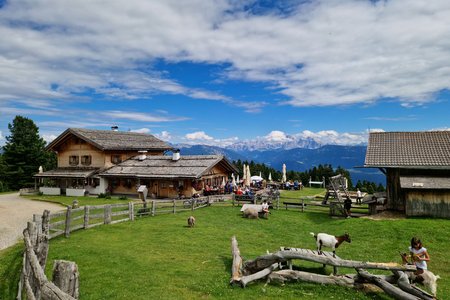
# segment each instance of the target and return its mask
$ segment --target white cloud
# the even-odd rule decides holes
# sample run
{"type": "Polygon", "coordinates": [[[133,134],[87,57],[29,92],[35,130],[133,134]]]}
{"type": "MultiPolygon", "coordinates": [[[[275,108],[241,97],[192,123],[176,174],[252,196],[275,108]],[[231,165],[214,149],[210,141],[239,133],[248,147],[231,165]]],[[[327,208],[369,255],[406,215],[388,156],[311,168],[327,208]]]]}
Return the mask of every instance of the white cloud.
{"type": "Polygon", "coordinates": [[[144,113],[133,112],[115,111],[105,111],[107,112],[102,112],[99,114],[115,119],[121,119],[137,121],[146,122],[167,122],[180,121],[187,120],[187,118],[183,117],[174,117],[162,115],[155,115],[144,113]]]}
{"type": "Polygon", "coordinates": [[[204,140],[205,141],[210,141],[214,138],[208,135],[203,131],[196,131],[198,132],[189,133],[185,135],[185,137],[187,140],[191,140],[191,141],[195,140],[195,141],[199,140],[200,141],[204,140]]]}
{"type": "Polygon", "coordinates": [[[139,128],[141,129],[137,129],[131,130],[131,132],[142,133],[150,133],[151,130],[148,128],[139,128]]]}
{"type": "Polygon", "coordinates": [[[171,134],[169,133],[171,132],[165,131],[160,132],[162,133],[156,134],[155,135],[156,137],[162,140],[166,141],[170,141],[172,138],[171,134]]]}
{"type": "Polygon", "coordinates": [[[281,142],[290,140],[286,135],[284,132],[275,130],[276,131],[272,131],[267,135],[265,137],[268,141],[273,142],[281,142]]]}
{"type": "Polygon", "coordinates": [[[57,136],[52,134],[43,134],[42,137],[47,143],[47,144],[54,140],[57,136]]]}
{"type": "Polygon", "coordinates": [[[326,144],[343,145],[356,145],[363,144],[367,143],[368,139],[368,131],[362,132],[350,133],[346,132],[340,133],[334,130],[325,130],[316,132],[305,130],[295,135],[295,136],[307,139],[312,139],[317,142],[324,145],[326,144]]]}
{"type": "Polygon", "coordinates": [[[0,9],[0,36],[7,37],[8,42],[0,43],[0,101],[35,99],[42,101],[68,101],[87,91],[121,99],[133,99],[158,93],[183,94],[192,98],[214,100],[241,107],[250,112],[256,112],[265,104],[260,101],[251,104],[196,87],[186,87],[169,78],[170,74],[147,70],[154,60],[160,58],[171,63],[186,61],[195,63],[230,64],[221,79],[232,78],[267,82],[288,99],[284,103],[297,106],[348,104],[375,101],[381,98],[399,99],[404,106],[419,105],[432,100],[435,92],[450,88],[449,77],[450,45],[447,40],[450,33],[450,2],[435,0],[425,2],[420,0],[366,1],[356,0],[301,2],[286,15],[267,11],[258,15],[242,11],[246,2],[221,0],[213,1],[194,0],[190,1],[140,1],[136,0],[116,1],[104,5],[104,1],[94,0],[87,2],[50,0],[46,1],[11,1],[0,9]]]}

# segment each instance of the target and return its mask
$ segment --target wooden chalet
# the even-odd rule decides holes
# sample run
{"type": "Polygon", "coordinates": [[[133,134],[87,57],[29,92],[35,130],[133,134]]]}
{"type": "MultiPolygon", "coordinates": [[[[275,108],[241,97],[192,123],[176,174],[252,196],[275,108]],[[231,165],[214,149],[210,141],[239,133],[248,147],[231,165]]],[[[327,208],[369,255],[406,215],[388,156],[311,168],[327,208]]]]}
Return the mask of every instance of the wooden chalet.
{"type": "Polygon", "coordinates": [[[57,152],[57,169],[44,172],[35,175],[41,186],[40,191],[46,194],[63,194],[79,196],[88,193],[95,194],[104,193],[107,189],[109,183],[97,175],[102,171],[119,164],[129,158],[144,153],[147,155],[161,155],[168,150],[172,150],[171,146],[151,135],[139,133],[118,131],[114,126],[112,130],[100,130],[69,128],[47,145],[46,150],[57,152]]]}
{"type": "Polygon", "coordinates": [[[386,176],[387,200],[388,209],[403,211],[409,216],[428,216],[450,218],[450,131],[431,131],[427,132],[382,132],[370,133],[364,167],[379,168],[386,176]]]}
{"type": "Polygon", "coordinates": [[[219,187],[223,181],[227,181],[232,172],[239,172],[224,156],[214,155],[182,156],[170,146],[152,135],[129,132],[69,128],[47,146],[47,150],[57,152],[58,164],[56,169],[35,174],[36,181],[40,186],[40,191],[45,194],[54,195],[66,194],[72,196],[81,196],[87,194],[97,194],[109,192],[113,194],[119,194],[137,196],[137,186],[146,185],[151,196],[159,198],[191,197],[194,193],[201,193],[206,186],[219,187]],[[172,156],[163,155],[168,150],[173,152],[172,156]]]}
{"type": "Polygon", "coordinates": [[[150,196],[154,198],[166,198],[191,197],[197,193],[202,193],[202,191],[207,185],[214,189],[218,189],[223,183],[227,181],[232,172],[236,173],[239,171],[222,155],[199,155],[181,156],[175,151],[172,156],[152,156],[140,155],[129,159],[99,174],[100,177],[107,178],[113,193],[122,194],[136,194],[136,186],[142,185],[146,185],[150,196]]]}

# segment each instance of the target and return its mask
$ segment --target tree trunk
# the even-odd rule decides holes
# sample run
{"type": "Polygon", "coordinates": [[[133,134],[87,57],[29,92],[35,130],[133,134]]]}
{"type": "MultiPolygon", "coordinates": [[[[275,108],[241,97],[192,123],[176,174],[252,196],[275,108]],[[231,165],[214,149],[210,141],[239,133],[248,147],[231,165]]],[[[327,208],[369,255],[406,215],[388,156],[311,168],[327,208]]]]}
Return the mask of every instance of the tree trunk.
{"type": "Polygon", "coordinates": [[[434,297],[426,292],[416,287],[413,287],[409,282],[408,276],[403,272],[399,271],[394,271],[394,275],[398,276],[398,280],[397,285],[398,283],[399,288],[408,293],[416,296],[422,299],[426,300],[430,300],[434,299],[434,297]]]}
{"type": "Polygon", "coordinates": [[[54,262],[52,282],[64,292],[78,300],[79,294],[79,277],[78,268],[76,263],[68,261],[61,260],[57,260],[54,262]]]}
{"type": "Polygon", "coordinates": [[[375,284],[381,288],[382,288],[384,292],[393,297],[396,299],[403,300],[418,300],[421,299],[404,291],[399,288],[396,287],[384,280],[378,277],[371,274],[365,270],[358,268],[357,267],[357,271],[360,276],[375,284]]]}
{"type": "Polygon", "coordinates": [[[355,282],[354,275],[348,276],[350,275],[329,276],[300,271],[291,270],[285,269],[287,270],[283,270],[272,272],[268,277],[268,281],[275,281],[283,283],[286,281],[301,281],[314,283],[325,284],[332,284],[342,286],[350,287],[354,287],[355,282]]]}
{"type": "Polygon", "coordinates": [[[278,267],[278,263],[275,263],[269,267],[258,272],[253,274],[241,277],[240,282],[242,287],[245,287],[248,283],[265,277],[271,274],[273,270],[274,270],[278,267]]]}

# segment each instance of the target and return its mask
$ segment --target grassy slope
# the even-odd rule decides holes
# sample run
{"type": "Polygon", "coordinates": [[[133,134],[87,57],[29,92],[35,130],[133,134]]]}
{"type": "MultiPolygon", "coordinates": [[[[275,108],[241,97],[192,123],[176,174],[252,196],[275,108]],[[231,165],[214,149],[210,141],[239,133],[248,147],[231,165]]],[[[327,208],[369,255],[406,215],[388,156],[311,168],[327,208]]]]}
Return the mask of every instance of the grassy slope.
{"type": "MultiPolygon", "coordinates": [[[[269,220],[250,220],[241,218],[239,208],[215,206],[193,212],[197,220],[196,228],[186,228],[186,220],[190,213],[183,213],[139,219],[137,221],[96,228],[72,233],[69,239],[59,238],[51,241],[49,262],[55,259],[65,259],[77,262],[80,272],[80,285],[81,299],[148,299],[152,298],[177,299],[219,298],[224,299],[274,298],[287,299],[295,298],[308,299],[389,299],[384,294],[367,294],[351,289],[302,283],[289,283],[282,287],[271,285],[265,286],[262,282],[251,284],[245,289],[229,286],[231,262],[230,237],[236,234],[243,259],[252,259],[268,251],[276,251],[281,246],[314,248],[315,244],[309,231],[340,234],[347,230],[352,236],[353,244],[344,244],[337,251],[340,257],[357,260],[386,262],[400,261],[398,251],[406,251],[411,236],[416,235],[422,238],[431,255],[430,269],[442,277],[438,285],[438,297],[442,299],[450,298],[449,259],[445,250],[449,247],[450,233],[448,229],[448,220],[424,219],[414,219],[375,221],[366,219],[334,219],[323,213],[302,213],[291,210],[272,211],[269,220]]],[[[0,299],[12,299],[15,295],[13,290],[16,285],[11,277],[21,267],[20,247],[16,246],[0,252],[0,299]]],[[[294,263],[310,270],[321,272],[320,265],[298,261],[294,263]]],[[[340,273],[354,273],[352,269],[340,269],[340,273]]],[[[324,271],[328,273],[333,270],[329,267],[324,271]]],[[[49,265],[47,275],[51,273],[49,265]]]]}

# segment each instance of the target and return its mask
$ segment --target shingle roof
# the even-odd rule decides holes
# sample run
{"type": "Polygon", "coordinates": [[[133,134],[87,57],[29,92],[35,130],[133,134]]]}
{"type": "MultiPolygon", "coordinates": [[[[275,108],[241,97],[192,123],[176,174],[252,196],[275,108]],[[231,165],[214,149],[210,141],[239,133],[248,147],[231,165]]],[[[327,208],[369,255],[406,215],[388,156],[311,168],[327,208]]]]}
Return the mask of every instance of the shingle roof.
{"type": "Polygon", "coordinates": [[[47,146],[47,149],[51,149],[57,145],[69,135],[72,134],[80,138],[102,150],[167,150],[172,149],[172,147],[152,135],[148,134],[129,132],[106,130],[80,129],[79,128],[69,128],[65,131],[47,146]]]}
{"type": "Polygon", "coordinates": [[[181,156],[179,160],[174,161],[171,156],[147,156],[147,158],[143,160],[139,160],[138,156],[129,159],[99,174],[101,176],[113,176],[134,177],[157,178],[199,178],[216,165],[220,164],[227,170],[231,172],[236,172],[238,171],[223,155],[192,155],[188,156],[181,156]]]}
{"type": "Polygon", "coordinates": [[[58,169],[51,170],[41,173],[36,174],[33,176],[38,177],[54,177],[73,178],[87,178],[89,177],[99,170],[99,168],[86,168],[82,169],[74,168],[56,168],[58,169]]]}
{"type": "Polygon", "coordinates": [[[419,167],[450,168],[450,131],[430,131],[426,132],[384,132],[370,133],[365,162],[365,167],[419,167]]]}

